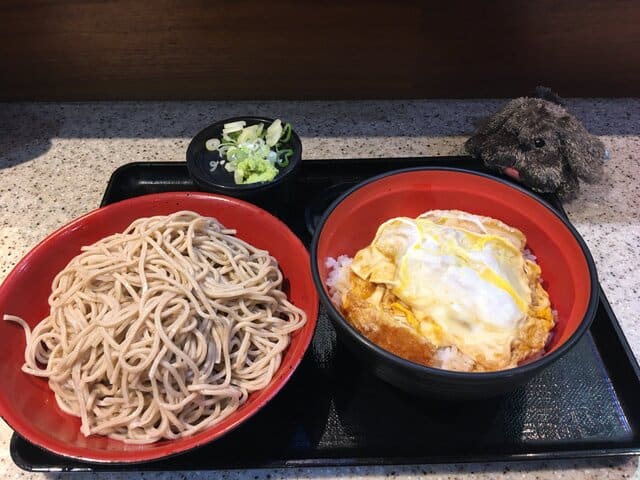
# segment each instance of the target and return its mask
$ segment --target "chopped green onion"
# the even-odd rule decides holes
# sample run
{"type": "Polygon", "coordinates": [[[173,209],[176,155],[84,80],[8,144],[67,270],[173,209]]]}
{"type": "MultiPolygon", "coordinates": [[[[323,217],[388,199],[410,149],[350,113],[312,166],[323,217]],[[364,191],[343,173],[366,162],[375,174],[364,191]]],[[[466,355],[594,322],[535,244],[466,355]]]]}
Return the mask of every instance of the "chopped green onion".
{"type": "Polygon", "coordinates": [[[266,130],[263,123],[247,126],[245,121],[230,122],[224,125],[222,133],[222,139],[210,139],[205,142],[205,148],[210,151],[217,151],[221,159],[220,163],[226,171],[233,173],[235,184],[245,184],[272,181],[278,173],[278,168],[283,168],[287,166],[293,152],[291,148],[279,149],[291,139],[292,127],[289,123],[283,125],[280,119],[276,119],[266,130]]]}
{"type": "Polygon", "coordinates": [[[221,143],[220,140],[213,138],[214,139],[210,139],[205,142],[205,146],[206,150],[210,151],[214,151],[217,150],[221,143]]]}
{"type": "Polygon", "coordinates": [[[289,141],[291,137],[292,129],[291,125],[292,124],[288,123],[283,127],[283,131],[280,140],[281,143],[285,143],[289,141]]]}
{"type": "Polygon", "coordinates": [[[229,133],[233,132],[240,131],[246,126],[246,122],[244,121],[235,121],[237,122],[232,122],[224,124],[223,129],[223,131],[229,133]]]}
{"type": "Polygon", "coordinates": [[[271,147],[275,146],[281,138],[283,131],[282,124],[280,120],[276,119],[267,129],[265,141],[268,146],[271,147]]]}
{"type": "Polygon", "coordinates": [[[240,134],[237,139],[237,144],[253,142],[258,139],[262,130],[263,124],[257,124],[247,127],[245,127],[240,134]]]}
{"type": "Polygon", "coordinates": [[[278,159],[276,163],[281,167],[286,167],[289,163],[290,156],[294,153],[292,149],[285,149],[277,152],[278,156],[278,159]]]}

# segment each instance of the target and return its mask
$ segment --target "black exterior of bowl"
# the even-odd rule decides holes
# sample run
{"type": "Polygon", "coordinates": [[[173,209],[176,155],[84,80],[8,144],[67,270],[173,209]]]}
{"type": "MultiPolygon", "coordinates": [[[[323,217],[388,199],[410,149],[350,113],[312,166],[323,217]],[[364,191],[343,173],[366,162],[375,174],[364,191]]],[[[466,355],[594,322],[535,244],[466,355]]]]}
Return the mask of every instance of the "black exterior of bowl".
{"type": "MultiPolygon", "coordinates": [[[[548,364],[540,364],[521,373],[516,369],[509,370],[510,375],[474,374],[439,371],[410,362],[385,351],[386,356],[368,346],[369,340],[350,327],[340,314],[335,314],[330,311],[329,316],[337,332],[339,341],[349,349],[362,365],[384,381],[408,393],[423,397],[458,401],[491,398],[508,392],[527,381],[544,368],[548,364]]],[[[327,304],[323,301],[323,305],[327,309],[327,304]]]]}
{"type": "Polygon", "coordinates": [[[382,380],[408,393],[418,396],[458,401],[496,397],[514,389],[531,378],[567,353],[588,330],[596,314],[599,298],[598,280],[594,261],[584,241],[574,227],[548,203],[523,188],[496,177],[464,169],[436,167],[420,167],[393,171],[372,178],[355,186],[336,199],[324,214],[315,231],[311,247],[311,266],[313,277],[322,304],[326,310],[337,332],[338,339],[349,349],[362,365],[382,380]],[[428,367],[407,360],[385,350],[369,340],[348,323],[331,301],[324,289],[324,280],[320,276],[317,266],[317,249],[320,236],[327,220],[335,208],[347,197],[359,188],[385,177],[401,173],[425,170],[443,170],[463,172],[481,176],[506,184],[532,197],[556,215],[572,233],[584,254],[588,266],[591,283],[589,304],[582,323],[570,338],[555,351],[531,362],[512,369],[494,372],[480,373],[457,372],[428,367]]]}
{"type": "Polygon", "coordinates": [[[215,123],[203,129],[191,140],[186,153],[186,161],[189,174],[198,187],[204,191],[226,195],[242,199],[255,204],[277,215],[280,206],[290,198],[295,182],[302,156],[302,145],[299,137],[293,130],[290,141],[286,145],[293,150],[289,163],[285,168],[281,169],[273,181],[244,185],[235,184],[232,173],[228,172],[220,164],[216,167],[214,172],[211,172],[210,162],[219,162],[221,159],[218,153],[209,151],[205,148],[205,141],[214,138],[221,138],[224,124],[237,121],[245,121],[248,126],[263,122],[266,128],[275,120],[270,118],[246,116],[229,118],[215,123]]]}

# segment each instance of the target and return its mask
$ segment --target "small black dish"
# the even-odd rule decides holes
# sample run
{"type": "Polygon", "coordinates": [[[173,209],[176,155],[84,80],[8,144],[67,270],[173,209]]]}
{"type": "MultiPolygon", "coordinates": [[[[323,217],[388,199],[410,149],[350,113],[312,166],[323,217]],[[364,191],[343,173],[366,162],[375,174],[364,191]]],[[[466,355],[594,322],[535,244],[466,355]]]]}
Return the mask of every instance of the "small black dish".
{"type": "Polygon", "coordinates": [[[187,149],[186,156],[187,168],[191,177],[198,187],[205,191],[226,195],[247,200],[278,215],[278,206],[290,197],[291,189],[301,161],[302,153],[302,145],[299,137],[293,130],[290,139],[284,146],[293,151],[287,166],[280,169],[273,181],[239,185],[235,183],[232,172],[228,172],[221,163],[221,159],[218,151],[210,151],[205,148],[205,141],[215,138],[221,139],[223,129],[225,124],[238,121],[245,121],[247,126],[263,123],[266,130],[275,119],[261,117],[243,116],[225,119],[215,123],[201,130],[191,141],[187,149]]]}

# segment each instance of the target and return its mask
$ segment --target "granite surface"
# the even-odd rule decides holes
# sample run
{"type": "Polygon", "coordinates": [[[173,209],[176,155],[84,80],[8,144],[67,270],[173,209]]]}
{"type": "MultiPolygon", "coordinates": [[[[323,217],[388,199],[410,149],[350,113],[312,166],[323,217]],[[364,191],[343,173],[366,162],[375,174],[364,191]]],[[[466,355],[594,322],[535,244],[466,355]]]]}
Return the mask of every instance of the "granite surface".
{"type": "MultiPolygon", "coordinates": [[[[315,159],[452,155],[462,153],[462,144],[473,129],[473,122],[502,106],[503,100],[445,101],[287,102],[103,103],[57,104],[0,104],[0,281],[4,278],[23,255],[50,232],[98,205],[111,172],[122,164],[135,161],[183,161],[189,139],[205,125],[222,118],[251,114],[285,118],[294,124],[304,143],[304,158],[315,159]]],[[[580,197],[565,206],[571,220],[585,239],[596,261],[601,283],[636,357],[640,359],[640,325],[637,321],[640,301],[640,99],[569,99],[567,107],[583,121],[588,130],[600,136],[612,155],[605,165],[605,176],[599,183],[583,187],[580,197]]],[[[385,477],[451,479],[457,478],[596,479],[640,478],[637,458],[613,458],[604,460],[583,460],[494,464],[240,471],[222,472],[219,478],[380,478],[385,477]]],[[[17,469],[10,459],[8,445],[11,429],[0,421],[0,478],[59,478],[60,474],[25,473],[17,469]]],[[[149,479],[210,477],[202,471],[170,474],[144,474],[149,479]]],[[[76,474],[73,478],[133,478],[134,474],[110,475],[76,474]]]]}

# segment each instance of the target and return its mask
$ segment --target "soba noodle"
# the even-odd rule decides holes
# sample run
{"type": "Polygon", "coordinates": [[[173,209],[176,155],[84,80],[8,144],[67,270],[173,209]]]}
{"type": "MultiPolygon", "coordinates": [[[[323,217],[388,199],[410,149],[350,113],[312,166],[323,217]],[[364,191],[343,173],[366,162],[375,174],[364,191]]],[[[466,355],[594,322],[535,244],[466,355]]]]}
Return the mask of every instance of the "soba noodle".
{"type": "Polygon", "coordinates": [[[122,233],[113,235],[84,248],[54,279],[49,299],[50,314],[31,331],[22,319],[7,314],[4,319],[18,322],[24,327],[27,339],[23,372],[47,378],[62,411],[81,418],[81,433],[104,435],[129,443],[148,443],[190,435],[223,420],[247,400],[249,393],[266,387],[279,367],[291,333],[307,321],[304,312],[290,303],[281,288],[283,277],[273,257],[237,238],[214,219],[183,211],[171,215],[137,219],[122,233]]]}

